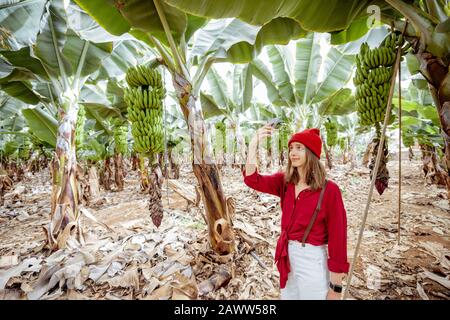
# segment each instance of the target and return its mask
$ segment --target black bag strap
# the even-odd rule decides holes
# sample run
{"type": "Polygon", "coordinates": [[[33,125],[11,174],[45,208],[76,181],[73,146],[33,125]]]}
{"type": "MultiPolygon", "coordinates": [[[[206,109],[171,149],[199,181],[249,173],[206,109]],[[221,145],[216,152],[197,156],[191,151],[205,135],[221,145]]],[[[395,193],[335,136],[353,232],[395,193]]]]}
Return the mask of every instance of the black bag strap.
{"type": "Polygon", "coordinates": [[[308,225],[303,237],[302,242],[302,246],[305,247],[305,242],[315,221],[318,214],[321,208],[321,206],[324,194],[326,187],[328,181],[326,179],[325,182],[322,188],[319,198],[318,203],[314,212],[311,218],[309,225],[308,225]]]}

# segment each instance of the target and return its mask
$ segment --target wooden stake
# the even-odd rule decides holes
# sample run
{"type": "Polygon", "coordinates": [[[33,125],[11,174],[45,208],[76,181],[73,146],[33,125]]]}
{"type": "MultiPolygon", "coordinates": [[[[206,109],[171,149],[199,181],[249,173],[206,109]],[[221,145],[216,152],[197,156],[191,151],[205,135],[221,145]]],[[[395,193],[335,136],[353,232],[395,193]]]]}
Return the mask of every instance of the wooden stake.
{"type": "MultiPolygon", "coordinates": [[[[386,112],[383,126],[378,150],[374,169],[369,190],[368,198],[366,204],[365,208],[358,238],[350,270],[346,287],[343,296],[344,301],[347,297],[351,283],[352,277],[358,256],[359,249],[361,242],[367,217],[371,201],[377,174],[381,160],[381,155],[384,149],[385,134],[389,118],[392,108],[392,101],[395,85],[396,78],[399,67],[401,55],[401,47],[399,46],[397,50],[396,58],[394,66],[393,75],[391,79],[390,89],[388,99],[386,112]]],[[[404,34],[406,29],[407,24],[406,22],[402,34],[404,34]]]]}
{"type": "Polygon", "coordinates": [[[401,61],[399,61],[398,72],[398,99],[399,107],[398,105],[399,111],[399,163],[398,176],[399,174],[398,183],[398,217],[397,215],[398,221],[398,233],[397,235],[398,245],[400,245],[401,221],[400,222],[401,211],[401,191],[402,181],[401,166],[402,156],[401,152],[402,148],[402,120],[401,93],[401,67],[400,65],[401,61]]]}

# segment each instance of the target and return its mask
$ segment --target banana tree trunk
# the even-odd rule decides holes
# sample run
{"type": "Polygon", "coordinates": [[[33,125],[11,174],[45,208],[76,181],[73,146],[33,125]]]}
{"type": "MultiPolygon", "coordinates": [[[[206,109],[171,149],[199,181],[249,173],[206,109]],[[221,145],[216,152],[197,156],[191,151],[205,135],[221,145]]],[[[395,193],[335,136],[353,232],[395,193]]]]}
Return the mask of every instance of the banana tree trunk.
{"type": "Polygon", "coordinates": [[[180,171],[179,164],[174,161],[173,156],[173,149],[171,148],[169,148],[168,153],[169,162],[171,174],[171,177],[174,179],[179,179],[179,175],[180,171]]]}
{"type": "Polygon", "coordinates": [[[414,155],[411,145],[408,149],[409,153],[409,161],[412,161],[414,159],[414,155]]]}
{"type": "Polygon", "coordinates": [[[331,170],[333,167],[332,161],[332,157],[331,150],[327,147],[326,143],[323,143],[323,145],[326,157],[326,163],[329,169],[331,170]]]}
{"type": "Polygon", "coordinates": [[[450,80],[449,65],[444,62],[444,60],[427,52],[418,52],[416,55],[420,62],[421,72],[425,77],[427,79],[432,96],[439,116],[441,128],[441,135],[442,135],[445,147],[445,157],[446,173],[445,181],[447,188],[447,195],[450,202],[450,80]]]}
{"type": "Polygon", "coordinates": [[[192,87],[191,83],[178,73],[174,73],[172,77],[175,90],[185,119],[187,123],[190,135],[193,158],[193,171],[198,181],[205,210],[208,227],[210,243],[214,251],[220,255],[228,255],[234,251],[234,234],[227,208],[226,201],[221,182],[219,171],[209,151],[206,127],[201,108],[197,103],[192,91],[192,87]]]}
{"type": "Polygon", "coordinates": [[[112,174],[111,163],[111,158],[108,156],[104,161],[103,167],[102,184],[105,190],[111,190],[112,178],[113,172],[112,174]]]}
{"type": "Polygon", "coordinates": [[[8,175],[7,171],[3,169],[0,166],[0,206],[3,206],[4,204],[4,199],[3,197],[6,192],[12,189],[13,182],[11,178],[8,175]]]}
{"type": "MultiPolygon", "coordinates": [[[[163,177],[167,179],[169,178],[169,173],[170,167],[165,163],[164,154],[163,154],[159,156],[159,167],[162,172],[163,177]]],[[[167,156],[168,158],[170,157],[168,156],[167,156]]]]}
{"type": "Polygon", "coordinates": [[[239,116],[237,116],[236,126],[235,130],[236,134],[237,152],[237,158],[236,162],[241,170],[244,168],[246,159],[247,157],[247,148],[245,143],[245,139],[242,133],[240,126],[239,116]]]}
{"type": "Polygon", "coordinates": [[[138,165],[139,160],[137,155],[133,153],[131,157],[131,170],[134,171],[138,170],[139,164],[138,165]]]}
{"type": "Polygon", "coordinates": [[[437,159],[436,151],[434,146],[432,146],[425,144],[420,144],[420,147],[422,155],[422,163],[423,161],[422,169],[426,180],[428,184],[446,185],[446,175],[444,171],[441,167],[437,159]]]}
{"type": "Polygon", "coordinates": [[[366,148],[364,155],[363,154],[362,164],[365,168],[368,165],[371,157],[371,155],[373,152],[374,146],[374,142],[372,141],[370,141],[366,148]]]}
{"type": "Polygon", "coordinates": [[[50,222],[48,226],[44,227],[47,237],[47,247],[51,250],[55,250],[64,248],[69,237],[77,234],[81,236],[78,223],[78,206],[79,202],[77,176],[77,165],[75,145],[75,131],[78,109],[78,104],[71,102],[64,102],[62,107],[59,108],[59,120],[56,145],[54,156],[51,167],[52,177],[52,188],[51,205],[50,222]]]}
{"type": "Polygon", "coordinates": [[[122,191],[124,188],[124,168],[122,155],[119,153],[115,153],[114,158],[114,164],[115,170],[114,175],[115,179],[115,183],[117,187],[117,191],[122,191]]]}
{"type": "Polygon", "coordinates": [[[151,165],[151,172],[149,176],[149,209],[152,221],[155,226],[158,227],[160,226],[163,216],[162,194],[161,189],[163,179],[162,175],[161,168],[158,162],[151,165]]]}
{"type": "Polygon", "coordinates": [[[141,192],[146,192],[149,190],[149,186],[150,182],[149,183],[148,173],[147,169],[145,165],[145,158],[141,155],[139,155],[138,158],[139,171],[140,181],[141,192]]]}

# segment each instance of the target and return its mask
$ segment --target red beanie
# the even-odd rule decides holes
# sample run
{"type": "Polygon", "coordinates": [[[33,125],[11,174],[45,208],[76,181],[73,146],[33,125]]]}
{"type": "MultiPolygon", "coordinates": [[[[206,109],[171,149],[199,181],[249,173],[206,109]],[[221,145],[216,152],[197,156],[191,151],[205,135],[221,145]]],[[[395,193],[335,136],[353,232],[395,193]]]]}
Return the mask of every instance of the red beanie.
{"type": "Polygon", "coordinates": [[[301,143],[307,147],[309,149],[320,159],[322,144],[322,142],[320,136],[320,130],[316,128],[311,128],[313,129],[307,129],[303,131],[294,134],[290,139],[288,143],[288,147],[293,142],[297,142],[301,143]]]}

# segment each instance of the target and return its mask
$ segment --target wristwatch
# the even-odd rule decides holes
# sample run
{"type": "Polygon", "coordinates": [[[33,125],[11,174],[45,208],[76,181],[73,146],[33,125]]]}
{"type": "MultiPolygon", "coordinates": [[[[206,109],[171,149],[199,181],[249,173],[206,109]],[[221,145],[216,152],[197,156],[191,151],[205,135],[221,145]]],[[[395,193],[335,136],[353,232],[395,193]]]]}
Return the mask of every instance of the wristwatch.
{"type": "Polygon", "coordinates": [[[330,280],[329,285],[329,286],[334,292],[339,293],[343,292],[342,291],[342,286],[340,285],[333,284],[330,280]]]}

